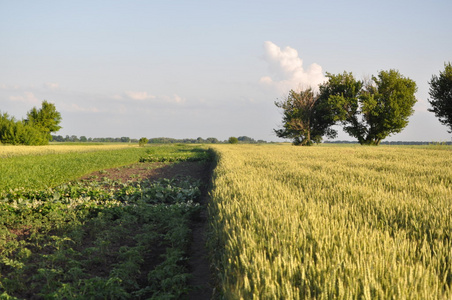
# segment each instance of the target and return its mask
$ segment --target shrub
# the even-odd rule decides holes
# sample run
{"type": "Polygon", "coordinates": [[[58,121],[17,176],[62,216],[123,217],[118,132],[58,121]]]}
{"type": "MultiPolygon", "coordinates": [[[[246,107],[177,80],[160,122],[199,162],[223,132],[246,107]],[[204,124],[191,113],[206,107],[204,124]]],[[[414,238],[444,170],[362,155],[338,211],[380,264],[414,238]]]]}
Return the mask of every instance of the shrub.
{"type": "Polygon", "coordinates": [[[230,137],[228,140],[229,143],[232,144],[238,144],[239,140],[238,142],[238,138],[234,137],[230,137]]]}
{"type": "Polygon", "coordinates": [[[139,146],[142,147],[146,144],[147,144],[149,140],[147,138],[143,137],[139,139],[139,146]]]}

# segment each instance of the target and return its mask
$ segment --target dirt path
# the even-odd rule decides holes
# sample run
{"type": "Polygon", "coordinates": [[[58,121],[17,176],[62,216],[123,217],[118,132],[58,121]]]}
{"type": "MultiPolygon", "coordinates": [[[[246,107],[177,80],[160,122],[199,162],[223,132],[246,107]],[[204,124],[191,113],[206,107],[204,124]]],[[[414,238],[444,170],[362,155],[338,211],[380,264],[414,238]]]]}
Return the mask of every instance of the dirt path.
{"type": "Polygon", "coordinates": [[[96,179],[108,178],[112,180],[120,180],[124,182],[129,180],[134,181],[147,179],[152,180],[163,178],[173,178],[176,176],[188,176],[202,181],[203,184],[201,189],[202,195],[199,203],[204,207],[193,221],[191,226],[192,232],[192,241],[189,256],[189,266],[192,276],[189,281],[190,286],[194,288],[189,294],[187,298],[197,300],[211,299],[213,294],[213,287],[212,278],[209,266],[207,249],[205,248],[206,242],[207,218],[206,206],[208,202],[208,190],[211,178],[212,168],[211,163],[189,162],[183,162],[175,164],[153,163],[138,163],[123,167],[104,170],[87,175],[83,179],[97,180],[96,179]]]}

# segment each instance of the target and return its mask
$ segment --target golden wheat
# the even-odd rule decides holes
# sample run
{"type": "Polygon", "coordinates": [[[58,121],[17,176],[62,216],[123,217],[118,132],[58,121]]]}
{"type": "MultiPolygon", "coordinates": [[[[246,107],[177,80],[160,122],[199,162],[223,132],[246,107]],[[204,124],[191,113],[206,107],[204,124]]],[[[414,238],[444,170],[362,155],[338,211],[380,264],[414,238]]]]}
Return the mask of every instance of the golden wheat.
{"type": "Polygon", "coordinates": [[[214,147],[220,157],[213,179],[212,201],[209,207],[211,235],[210,247],[215,250],[213,259],[224,296],[229,299],[356,299],[452,299],[452,243],[450,239],[452,230],[452,151],[446,147],[437,149],[400,147],[327,146],[299,147],[284,145],[261,146],[245,145],[219,145],[214,147]]]}
{"type": "MultiPolygon", "coordinates": [[[[115,144],[111,145],[50,145],[40,146],[6,145],[0,145],[0,158],[4,158],[16,156],[31,155],[40,155],[53,154],[75,152],[86,152],[106,150],[112,150],[119,149],[132,146],[127,144],[115,144]]],[[[136,147],[139,145],[133,145],[136,147]]]]}

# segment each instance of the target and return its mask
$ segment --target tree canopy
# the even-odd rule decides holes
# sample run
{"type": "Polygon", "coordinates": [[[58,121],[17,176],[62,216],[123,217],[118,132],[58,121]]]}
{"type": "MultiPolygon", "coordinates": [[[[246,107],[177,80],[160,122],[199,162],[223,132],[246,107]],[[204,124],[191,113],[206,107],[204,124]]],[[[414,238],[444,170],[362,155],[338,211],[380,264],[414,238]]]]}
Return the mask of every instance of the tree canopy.
{"type": "Polygon", "coordinates": [[[0,142],[6,144],[43,145],[48,144],[49,140],[52,138],[50,133],[58,130],[61,128],[59,124],[61,120],[61,116],[59,112],[57,112],[54,105],[45,101],[43,101],[41,109],[33,108],[27,115],[27,120],[17,120],[6,113],[0,114],[0,142]]]}
{"type": "Polygon", "coordinates": [[[139,139],[139,146],[143,147],[147,144],[149,140],[145,137],[143,137],[139,139]]]}
{"type": "Polygon", "coordinates": [[[429,111],[434,113],[441,123],[449,127],[448,133],[452,133],[452,66],[450,62],[447,65],[445,62],[445,68],[443,72],[440,72],[439,76],[433,75],[431,81],[429,82],[430,86],[429,93],[431,99],[428,100],[432,107],[433,108],[428,109],[429,111]]]}
{"type": "Polygon", "coordinates": [[[376,76],[372,76],[370,80],[364,81],[356,80],[351,73],[346,72],[337,75],[327,74],[329,80],[320,86],[320,98],[328,103],[331,111],[331,117],[336,121],[342,123],[345,132],[358,139],[359,144],[379,145],[381,141],[389,135],[401,132],[408,124],[408,119],[414,112],[413,107],[417,100],[414,95],[417,90],[416,84],[413,80],[403,77],[397,70],[390,70],[388,71],[382,71],[376,76]]]}
{"type": "Polygon", "coordinates": [[[294,145],[311,145],[315,142],[320,143],[324,135],[333,138],[337,135],[336,131],[330,128],[334,121],[328,108],[318,95],[310,88],[298,92],[291,90],[286,98],[280,101],[275,103],[276,107],[283,109],[283,121],[282,128],[273,130],[277,136],[283,138],[291,138],[294,145]]]}
{"type": "Polygon", "coordinates": [[[239,141],[237,137],[229,137],[228,142],[231,144],[237,144],[239,141]]]}
{"type": "Polygon", "coordinates": [[[38,128],[47,135],[49,140],[51,140],[51,133],[57,131],[62,128],[59,125],[61,121],[61,115],[56,109],[54,104],[44,100],[42,103],[40,110],[34,107],[27,113],[27,118],[28,118],[27,122],[31,125],[38,128]]]}

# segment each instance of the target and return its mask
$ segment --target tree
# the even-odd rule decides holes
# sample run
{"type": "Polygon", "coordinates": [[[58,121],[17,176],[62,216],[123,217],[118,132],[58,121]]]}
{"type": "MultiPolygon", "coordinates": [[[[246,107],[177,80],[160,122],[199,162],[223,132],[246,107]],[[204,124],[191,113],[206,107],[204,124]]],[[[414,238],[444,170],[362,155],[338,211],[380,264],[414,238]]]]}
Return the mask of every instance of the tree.
{"type": "Polygon", "coordinates": [[[281,129],[275,129],[274,131],[278,137],[285,138],[291,138],[294,145],[312,145],[313,142],[320,143],[324,135],[333,138],[337,135],[336,131],[330,128],[335,123],[328,106],[311,88],[298,92],[291,90],[287,98],[275,103],[276,106],[283,109],[283,124],[281,129]]]}
{"type": "Polygon", "coordinates": [[[231,144],[238,144],[238,139],[235,137],[229,137],[228,142],[231,144]]]}
{"type": "Polygon", "coordinates": [[[144,145],[148,143],[149,140],[145,137],[141,137],[143,138],[140,138],[138,142],[140,147],[144,147],[144,145]]]}
{"type": "Polygon", "coordinates": [[[430,85],[429,94],[432,99],[428,100],[432,107],[432,108],[427,111],[433,112],[442,124],[447,126],[450,128],[449,133],[452,133],[452,66],[450,62],[448,64],[444,64],[445,68],[443,72],[440,72],[439,76],[433,75],[431,80],[429,83],[430,85]]]}
{"type": "Polygon", "coordinates": [[[23,121],[16,121],[14,117],[10,117],[7,113],[2,113],[4,114],[0,114],[0,142],[6,144],[10,144],[14,145],[18,144],[31,145],[41,145],[48,144],[47,137],[37,128],[33,126],[29,125],[23,121]]]}
{"type": "Polygon", "coordinates": [[[218,139],[213,137],[208,137],[206,140],[207,143],[219,143],[218,139]]]}
{"type": "Polygon", "coordinates": [[[246,143],[256,143],[256,142],[253,138],[246,136],[239,136],[238,139],[239,142],[246,143]]]}
{"type": "Polygon", "coordinates": [[[344,72],[343,74],[334,75],[327,73],[328,81],[320,86],[321,99],[326,99],[330,108],[332,117],[336,121],[341,122],[344,127],[344,131],[358,139],[359,144],[375,145],[379,145],[383,139],[392,134],[401,132],[408,124],[408,119],[414,112],[413,107],[417,100],[414,95],[417,90],[416,84],[413,80],[403,77],[397,70],[391,70],[387,71],[382,71],[376,76],[372,76],[371,80],[365,81],[357,81],[351,73],[344,72]]]}
{"type": "Polygon", "coordinates": [[[56,110],[55,105],[44,100],[40,109],[38,109],[35,107],[27,113],[27,118],[26,123],[39,129],[44,133],[45,133],[49,141],[52,138],[51,133],[57,131],[62,128],[59,125],[61,121],[61,114],[56,110]]]}

